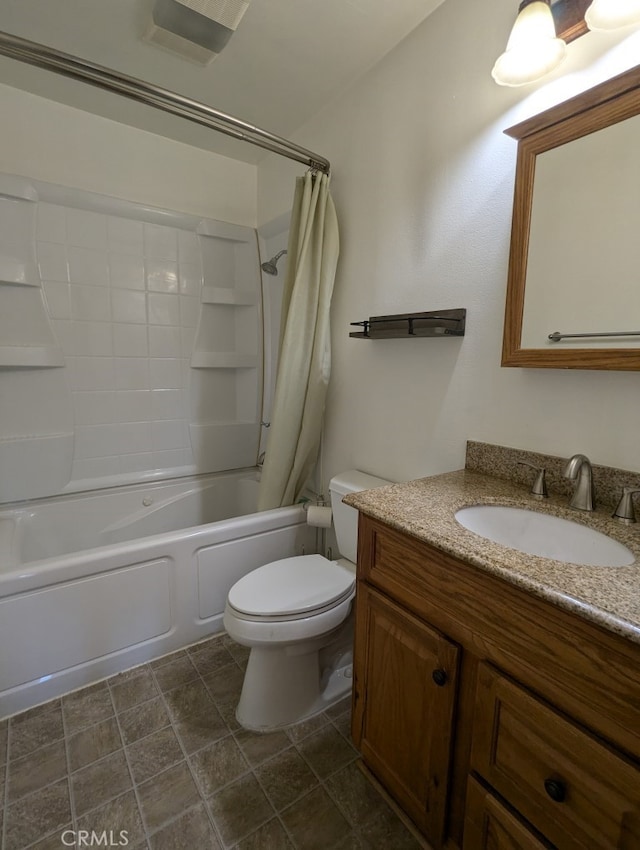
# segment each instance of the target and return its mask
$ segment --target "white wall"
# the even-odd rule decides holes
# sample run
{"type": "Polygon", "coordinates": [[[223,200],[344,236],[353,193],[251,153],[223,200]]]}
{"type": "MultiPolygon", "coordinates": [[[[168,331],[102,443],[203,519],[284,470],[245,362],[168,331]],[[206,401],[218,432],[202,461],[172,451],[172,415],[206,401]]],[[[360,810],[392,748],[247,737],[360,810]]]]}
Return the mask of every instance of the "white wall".
{"type": "Polygon", "coordinates": [[[2,136],[0,144],[0,171],[73,187],[154,206],[254,227],[256,223],[256,192],[257,172],[254,166],[180,143],[63,105],[4,85],[0,85],[0,113],[2,117],[2,136]]]}
{"type": "MultiPolygon", "coordinates": [[[[495,58],[503,49],[518,6],[511,0],[475,3],[464,0],[449,0],[379,64],[299,132],[294,139],[328,157],[333,167],[332,187],[341,225],[342,250],[333,302],[333,372],[327,411],[325,477],[352,466],[399,481],[462,467],[467,438],[562,455],[583,451],[598,463],[640,470],[637,429],[640,418],[640,375],[633,373],[500,368],[500,362],[516,145],[502,130],[637,63],[640,33],[621,35],[589,34],[570,45],[568,61],[549,83],[512,91],[496,86],[489,75],[495,58]],[[467,307],[468,321],[466,338],[365,341],[349,339],[349,323],[374,314],[467,307]]],[[[259,166],[258,222],[269,222],[289,207],[297,167],[271,156],[259,166]]]]}

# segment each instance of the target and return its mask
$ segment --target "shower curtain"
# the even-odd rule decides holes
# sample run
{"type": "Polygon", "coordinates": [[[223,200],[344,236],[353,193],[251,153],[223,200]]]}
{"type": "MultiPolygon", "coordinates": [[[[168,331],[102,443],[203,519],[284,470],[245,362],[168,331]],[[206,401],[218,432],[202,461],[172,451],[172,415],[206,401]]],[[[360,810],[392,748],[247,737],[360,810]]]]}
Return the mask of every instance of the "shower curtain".
{"type": "Polygon", "coordinates": [[[293,504],[304,488],[313,470],[318,454],[326,394],[331,369],[329,312],[339,251],[338,224],[327,175],[309,173],[297,179],[291,221],[288,249],[288,264],[283,296],[279,360],[271,422],[260,486],[258,508],[262,510],[293,504]]]}

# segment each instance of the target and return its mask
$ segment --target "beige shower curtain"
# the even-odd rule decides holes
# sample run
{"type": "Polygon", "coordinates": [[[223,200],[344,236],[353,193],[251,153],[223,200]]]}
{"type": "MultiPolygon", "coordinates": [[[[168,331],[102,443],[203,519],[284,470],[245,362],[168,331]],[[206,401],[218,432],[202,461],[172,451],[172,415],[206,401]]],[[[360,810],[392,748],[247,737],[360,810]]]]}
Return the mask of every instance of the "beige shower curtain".
{"type": "Polygon", "coordinates": [[[326,394],[331,369],[329,312],[339,251],[339,239],[336,212],[329,190],[328,175],[308,173],[303,177],[297,178],[289,237],[287,273],[284,286],[278,371],[269,435],[259,491],[259,511],[293,504],[304,488],[313,470],[318,454],[326,394]]]}

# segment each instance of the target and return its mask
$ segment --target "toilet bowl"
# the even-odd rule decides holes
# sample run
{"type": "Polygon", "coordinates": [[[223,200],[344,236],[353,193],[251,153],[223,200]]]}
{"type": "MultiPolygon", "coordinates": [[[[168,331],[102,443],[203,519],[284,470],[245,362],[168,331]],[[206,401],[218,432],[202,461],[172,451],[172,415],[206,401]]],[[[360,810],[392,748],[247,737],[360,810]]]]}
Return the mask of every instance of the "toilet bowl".
{"type": "Polygon", "coordinates": [[[251,649],[236,715],[238,722],[245,728],[257,731],[267,731],[294,724],[325,710],[350,692],[352,669],[353,616],[352,611],[355,592],[355,565],[357,541],[357,511],[343,504],[342,497],[347,493],[381,486],[390,482],[354,470],[335,477],[330,484],[330,488],[336,535],[340,552],[347,557],[334,561],[317,554],[296,556],[269,563],[252,571],[238,581],[230,590],[224,614],[224,628],[233,639],[251,649]]]}

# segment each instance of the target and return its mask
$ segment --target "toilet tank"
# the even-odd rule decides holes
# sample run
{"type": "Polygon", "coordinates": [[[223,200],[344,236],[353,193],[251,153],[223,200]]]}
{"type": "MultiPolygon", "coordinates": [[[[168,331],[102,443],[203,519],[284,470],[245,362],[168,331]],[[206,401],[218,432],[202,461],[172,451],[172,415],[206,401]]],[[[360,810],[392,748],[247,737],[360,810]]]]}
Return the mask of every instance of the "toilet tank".
{"type": "Polygon", "coordinates": [[[357,510],[343,503],[341,498],[350,493],[377,488],[391,483],[390,481],[355,470],[350,470],[334,476],[330,482],[329,487],[333,517],[339,553],[343,557],[355,563],[357,548],[357,532],[358,514],[357,510]]]}

